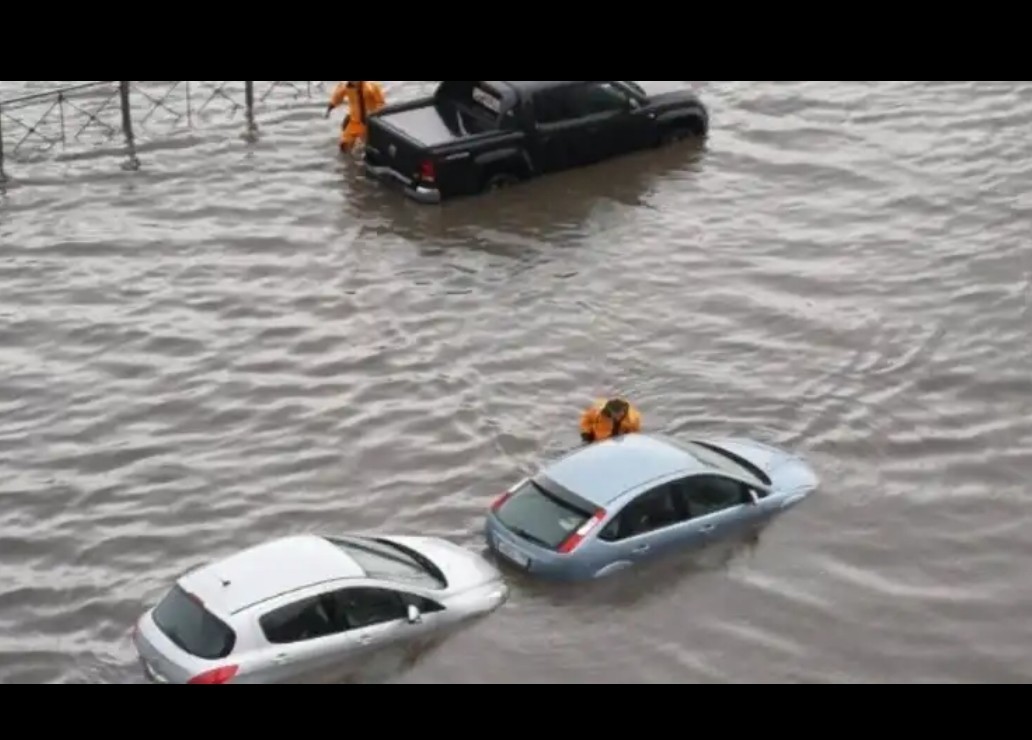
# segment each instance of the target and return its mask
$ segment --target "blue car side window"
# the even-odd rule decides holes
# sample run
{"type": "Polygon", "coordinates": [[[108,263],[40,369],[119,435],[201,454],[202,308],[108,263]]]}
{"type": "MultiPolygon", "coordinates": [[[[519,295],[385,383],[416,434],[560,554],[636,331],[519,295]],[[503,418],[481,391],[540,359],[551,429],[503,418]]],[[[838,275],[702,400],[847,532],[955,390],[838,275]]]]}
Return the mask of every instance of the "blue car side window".
{"type": "Polygon", "coordinates": [[[602,541],[613,542],[637,536],[666,527],[684,520],[686,516],[681,497],[677,495],[674,485],[665,484],[642,494],[623,508],[598,535],[602,541]]]}
{"type": "Polygon", "coordinates": [[[752,498],[748,488],[741,482],[718,475],[699,475],[682,481],[678,487],[690,520],[716,513],[751,502],[752,498]]]}
{"type": "Polygon", "coordinates": [[[607,542],[612,542],[618,540],[619,536],[619,531],[621,524],[621,515],[617,514],[600,532],[598,538],[607,542]]]}

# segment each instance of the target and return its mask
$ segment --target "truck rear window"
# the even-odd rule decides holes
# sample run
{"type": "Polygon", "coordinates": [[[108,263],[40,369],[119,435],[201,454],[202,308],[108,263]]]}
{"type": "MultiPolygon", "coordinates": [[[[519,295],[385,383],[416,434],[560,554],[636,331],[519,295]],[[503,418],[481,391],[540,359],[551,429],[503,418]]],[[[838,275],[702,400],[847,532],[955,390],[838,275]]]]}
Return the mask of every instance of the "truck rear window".
{"type": "Polygon", "coordinates": [[[528,480],[509,497],[496,513],[502,524],[514,533],[542,547],[555,550],[576,530],[594,514],[594,509],[585,502],[576,502],[572,497],[547,488],[547,483],[528,480]]]}
{"type": "Polygon", "coordinates": [[[181,649],[195,657],[212,660],[224,658],[230,654],[234,646],[236,637],[234,631],[221,620],[209,612],[200,600],[184,591],[180,586],[175,585],[153,611],[153,619],[163,634],[181,649]]]}
{"type": "Polygon", "coordinates": [[[501,100],[484,88],[479,86],[473,86],[471,93],[471,97],[474,102],[495,116],[499,115],[501,111],[501,100]]]}

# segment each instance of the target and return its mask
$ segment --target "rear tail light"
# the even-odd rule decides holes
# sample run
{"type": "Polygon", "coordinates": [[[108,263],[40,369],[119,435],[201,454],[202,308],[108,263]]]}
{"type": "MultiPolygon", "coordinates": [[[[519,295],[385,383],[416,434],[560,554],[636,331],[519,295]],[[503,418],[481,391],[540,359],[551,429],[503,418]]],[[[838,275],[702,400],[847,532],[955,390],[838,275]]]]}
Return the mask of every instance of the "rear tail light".
{"type": "Polygon", "coordinates": [[[236,665],[227,665],[204,672],[193,677],[188,680],[187,684],[224,684],[231,680],[237,673],[240,668],[236,665]]]}
{"type": "Polygon", "coordinates": [[[559,553],[566,554],[571,553],[588,535],[593,530],[604,520],[607,512],[603,509],[598,509],[595,514],[564,540],[558,549],[559,553]]]}
{"type": "Polygon", "coordinates": [[[512,493],[510,490],[504,493],[493,502],[491,506],[491,511],[495,512],[499,510],[504,503],[511,497],[512,493]]]}
{"type": "Polygon", "coordinates": [[[434,181],[436,177],[436,170],[434,161],[430,159],[426,159],[421,162],[419,168],[419,175],[422,180],[427,181],[434,181]]]}

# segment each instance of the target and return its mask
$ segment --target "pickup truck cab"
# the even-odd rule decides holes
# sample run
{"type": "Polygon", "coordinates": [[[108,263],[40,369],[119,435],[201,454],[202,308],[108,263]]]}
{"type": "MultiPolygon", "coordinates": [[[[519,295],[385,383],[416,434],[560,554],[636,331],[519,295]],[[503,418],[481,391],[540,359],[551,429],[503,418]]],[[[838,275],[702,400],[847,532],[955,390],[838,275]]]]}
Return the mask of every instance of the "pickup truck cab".
{"type": "Polygon", "coordinates": [[[438,203],[449,198],[488,191],[553,172],[594,164],[614,157],[683,139],[707,136],[709,125],[708,111],[695,94],[680,83],[615,81],[443,81],[429,97],[387,106],[369,117],[363,166],[368,175],[401,185],[408,196],[423,203],[438,203]]]}

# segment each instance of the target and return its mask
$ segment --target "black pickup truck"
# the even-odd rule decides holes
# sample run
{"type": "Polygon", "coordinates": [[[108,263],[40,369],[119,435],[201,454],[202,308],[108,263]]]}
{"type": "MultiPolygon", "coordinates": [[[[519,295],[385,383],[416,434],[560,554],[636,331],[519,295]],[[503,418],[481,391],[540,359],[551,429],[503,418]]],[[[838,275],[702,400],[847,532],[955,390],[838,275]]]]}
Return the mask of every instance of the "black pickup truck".
{"type": "Polygon", "coordinates": [[[705,137],[709,129],[709,113],[693,91],[669,82],[593,81],[444,81],[427,97],[386,107],[370,116],[363,165],[367,173],[382,180],[399,183],[410,197],[423,203],[437,203],[449,198],[492,190],[547,173],[593,164],[607,159],[689,137],[705,137]]]}

